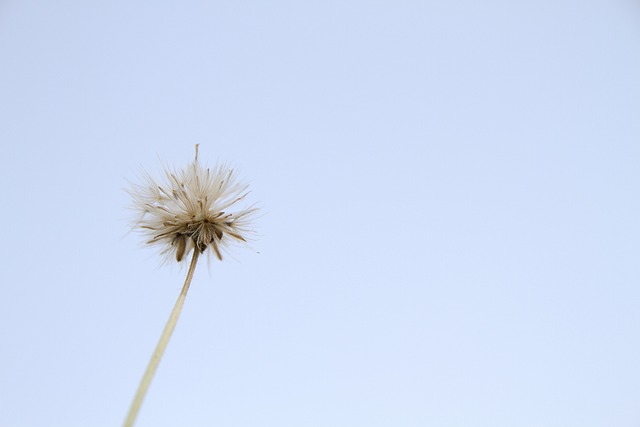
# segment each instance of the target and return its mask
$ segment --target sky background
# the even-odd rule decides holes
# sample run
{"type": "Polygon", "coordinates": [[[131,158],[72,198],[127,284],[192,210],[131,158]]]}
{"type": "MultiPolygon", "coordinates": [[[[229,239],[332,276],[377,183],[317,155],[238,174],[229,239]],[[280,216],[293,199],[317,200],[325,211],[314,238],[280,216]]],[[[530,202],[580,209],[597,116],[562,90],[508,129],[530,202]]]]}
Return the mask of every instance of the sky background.
{"type": "Polygon", "coordinates": [[[255,224],[260,237],[251,250],[237,250],[223,262],[199,265],[183,314],[140,413],[137,426],[295,427],[493,427],[640,426],[640,4],[631,0],[441,1],[96,1],[0,1],[0,6],[0,127],[3,243],[0,247],[0,427],[95,427],[120,425],[184,279],[184,269],[160,265],[161,257],[129,231],[126,186],[141,167],[157,175],[163,161],[180,168],[191,160],[198,142],[202,163],[232,162],[249,185],[264,214],[255,224]]]}

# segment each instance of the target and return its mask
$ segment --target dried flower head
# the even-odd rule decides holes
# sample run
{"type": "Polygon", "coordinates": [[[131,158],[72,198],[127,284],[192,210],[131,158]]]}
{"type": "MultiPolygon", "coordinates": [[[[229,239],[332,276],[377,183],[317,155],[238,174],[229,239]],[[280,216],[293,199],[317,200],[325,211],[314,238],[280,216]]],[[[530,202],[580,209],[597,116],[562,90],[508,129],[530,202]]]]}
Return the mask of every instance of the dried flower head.
{"type": "Polygon", "coordinates": [[[248,186],[238,182],[234,170],[222,164],[212,169],[201,166],[198,161],[198,145],[194,161],[184,169],[175,171],[165,167],[165,182],[160,183],[145,173],[143,185],[132,184],[128,192],[133,199],[133,208],[140,214],[133,225],[148,238],[147,244],[162,246],[161,252],[168,257],[174,257],[180,263],[193,248],[203,254],[210,247],[218,259],[222,259],[221,250],[234,241],[239,242],[247,242],[247,235],[251,233],[250,225],[251,217],[258,209],[251,207],[233,212],[227,211],[246,197],[248,186]]]}

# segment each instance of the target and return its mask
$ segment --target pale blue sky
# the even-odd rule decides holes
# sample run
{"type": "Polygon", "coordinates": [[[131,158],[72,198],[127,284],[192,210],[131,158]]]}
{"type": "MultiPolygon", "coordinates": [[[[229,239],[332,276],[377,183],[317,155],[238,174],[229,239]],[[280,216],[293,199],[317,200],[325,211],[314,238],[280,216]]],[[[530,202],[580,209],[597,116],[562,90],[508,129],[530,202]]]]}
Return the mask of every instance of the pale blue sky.
{"type": "Polygon", "coordinates": [[[0,427],[119,426],[181,285],[184,272],[174,267],[160,267],[160,258],[128,231],[126,181],[141,167],[157,173],[162,159],[178,167],[188,163],[198,142],[203,162],[229,161],[237,166],[263,208],[255,251],[235,251],[235,259],[198,268],[182,317],[142,409],[137,426],[296,427],[603,427],[640,425],[640,6],[632,0],[532,1],[402,1],[55,2],[5,0],[0,3],[0,125],[3,240],[0,275],[0,427]]]}

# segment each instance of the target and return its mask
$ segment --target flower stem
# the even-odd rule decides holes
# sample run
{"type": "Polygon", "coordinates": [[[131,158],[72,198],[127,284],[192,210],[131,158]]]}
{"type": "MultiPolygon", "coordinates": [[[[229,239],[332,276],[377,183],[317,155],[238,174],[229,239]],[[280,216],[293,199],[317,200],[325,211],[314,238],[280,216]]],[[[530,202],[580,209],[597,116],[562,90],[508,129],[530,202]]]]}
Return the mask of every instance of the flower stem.
{"type": "Polygon", "coordinates": [[[149,386],[174,330],[181,312],[196,266],[199,254],[198,248],[194,248],[193,255],[182,290],[176,302],[157,345],[141,381],[124,423],[122,427],[131,427],[134,423],[149,386]]]}

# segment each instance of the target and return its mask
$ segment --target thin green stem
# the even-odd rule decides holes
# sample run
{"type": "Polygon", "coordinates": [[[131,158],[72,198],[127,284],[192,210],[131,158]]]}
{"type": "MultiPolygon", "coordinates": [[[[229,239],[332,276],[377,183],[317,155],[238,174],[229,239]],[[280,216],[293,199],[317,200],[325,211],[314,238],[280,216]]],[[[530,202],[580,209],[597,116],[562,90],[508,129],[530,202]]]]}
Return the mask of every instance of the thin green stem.
{"type": "Polygon", "coordinates": [[[198,248],[194,248],[192,260],[181,292],[176,302],[153,354],[141,381],[124,423],[122,427],[131,427],[134,423],[139,411],[144,398],[162,357],[177,323],[179,317],[181,313],[196,266],[199,254],[198,248]]]}

